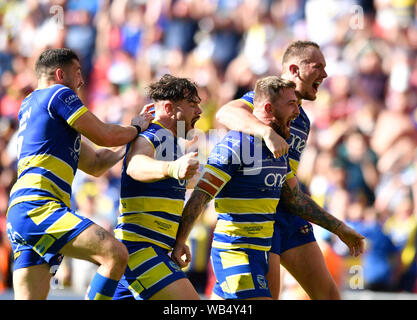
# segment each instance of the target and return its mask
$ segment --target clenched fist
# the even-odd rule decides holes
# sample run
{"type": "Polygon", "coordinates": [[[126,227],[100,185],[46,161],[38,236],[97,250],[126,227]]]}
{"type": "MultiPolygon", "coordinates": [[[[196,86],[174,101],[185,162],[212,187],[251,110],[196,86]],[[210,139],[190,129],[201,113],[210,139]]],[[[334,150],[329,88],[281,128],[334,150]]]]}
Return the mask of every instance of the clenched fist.
{"type": "Polygon", "coordinates": [[[173,178],[183,180],[192,178],[196,174],[199,167],[199,162],[197,158],[199,152],[191,152],[187,154],[174,161],[169,163],[168,168],[168,175],[173,178]]]}

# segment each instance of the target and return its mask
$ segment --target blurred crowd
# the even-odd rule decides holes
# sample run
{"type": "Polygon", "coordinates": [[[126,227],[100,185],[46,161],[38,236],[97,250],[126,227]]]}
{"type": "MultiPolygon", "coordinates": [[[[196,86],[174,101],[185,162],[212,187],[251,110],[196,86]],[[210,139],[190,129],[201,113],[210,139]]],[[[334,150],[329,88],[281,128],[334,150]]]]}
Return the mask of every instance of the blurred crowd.
{"type": "MultiPolygon", "coordinates": [[[[28,0],[24,1],[0,0],[0,291],[11,287],[11,271],[13,259],[6,233],[6,214],[9,192],[16,178],[15,134],[17,129],[17,115],[22,99],[35,88],[34,63],[39,54],[47,47],[68,47],[79,53],[86,85],[78,91],[82,100],[102,121],[126,124],[147,103],[146,88],[149,83],[166,73],[193,79],[198,84],[203,114],[196,126],[203,132],[221,128],[214,118],[217,108],[253,89],[256,78],[280,73],[282,53],[292,40],[312,40],[320,45],[326,59],[328,77],[320,87],[317,101],[302,103],[312,123],[310,135],[299,167],[299,179],[306,191],[321,205],[338,218],[346,221],[367,238],[367,251],[359,258],[350,257],[346,246],[336,237],[318,226],[313,227],[331,273],[342,290],[364,289],[397,292],[417,292],[417,151],[417,0],[101,0],[28,0]]],[[[109,230],[117,223],[121,166],[120,162],[102,177],[95,179],[78,171],[73,188],[73,208],[109,230]]],[[[200,293],[209,293],[214,282],[208,258],[211,233],[216,217],[211,203],[192,232],[190,242],[195,257],[187,272],[200,293]]],[[[65,258],[56,279],[57,285],[84,293],[95,271],[95,265],[65,258]]],[[[291,277],[283,272],[283,297],[303,300],[306,296],[291,277]]]]}

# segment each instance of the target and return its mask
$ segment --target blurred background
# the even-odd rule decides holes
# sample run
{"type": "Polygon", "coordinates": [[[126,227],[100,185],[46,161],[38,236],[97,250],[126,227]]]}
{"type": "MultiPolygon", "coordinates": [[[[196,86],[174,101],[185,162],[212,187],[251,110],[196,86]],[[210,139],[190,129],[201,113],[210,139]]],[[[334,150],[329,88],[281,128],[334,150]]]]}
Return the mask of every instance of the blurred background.
{"type": "MultiPolygon", "coordinates": [[[[328,77],[321,86],[316,101],[302,103],[312,123],[310,136],[299,169],[299,178],[308,193],[332,214],[348,223],[367,237],[367,252],[360,258],[350,257],[346,246],[333,235],[317,226],[314,231],[329,268],[345,299],[415,299],[417,291],[417,218],[417,17],[416,0],[95,0],[30,0],[24,1],[0,0],[0,299],[13,299],[11,275],[13,259],[6,233],[6,212],[10,190],[16,178],[16,145],[17,115],[21,102],[36,86],[33,64],[40,53],[48,47],[68,47],[79,53],[86,85],[78,92],[82,100],[102,121],[126,124],[147,103],[146,86],[166,73],[193,79],[198,84],[203,114],[196,126],[207,135],[212,129],[221,129],[214,116],[217,108],[253,89],[256,79],[268,75],[279,75],[282,53],[292,40],[312,40],[320,45],[326,59],[328,77]]],[[[111,231],[117,221],[121,166],[121,162],[102,177],[93,178],[78,171],[73,188],[73,208],[111,231]]],[[[212,230],[216,220],[214,209],[210,204],[192,232],[190,242],[193,252],[193,262],[186,271],[203,298],[210,294],[214,278],[208,260],[212,230]]],[[[97,267],[87,262],[65,258],[51,285],[50,299],[81,299],[97,267]]],[[[294,279],[283,270],[282,299],[309,299],[294,279]]]]}

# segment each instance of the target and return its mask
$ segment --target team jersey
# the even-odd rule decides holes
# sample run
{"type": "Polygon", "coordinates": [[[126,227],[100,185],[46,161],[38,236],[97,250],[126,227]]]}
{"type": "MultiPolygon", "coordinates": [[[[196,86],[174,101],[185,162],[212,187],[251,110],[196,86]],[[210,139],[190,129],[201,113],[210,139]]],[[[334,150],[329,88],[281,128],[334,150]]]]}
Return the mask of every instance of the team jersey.
{"type": "Polygon", "coordinates": [[[245,248],[266,251],[270,249],[277,204],[280,198],[281,188],[286,179],[287,175],[290,171],[287,156],[276,159],[260,139],[235,131],[230,131],[214,148],[210,154],[196,188],[203,191],[215,198],[215,209],[218,214],[218,220],[214,232],[212,246],[221,249],[230,249],[245,248]]]}
{"type": "MultiPolygon", "coordinates": [[[[306,145],[307,140],[310,129],[310,122],[308,117],[304,110],[299,105],[300,112],[299,116],[292,122],[290,128],[290,132],[291,136],[287,141],[290,147],[288,153],[291,172],[288,178],[290,178],[297,174],[298,167],[301,157],[301,155],[306,145]]],[[[247,93],[239,99],[253,109],[254,108],[253,104],[254,92],[252,91],[247,93]]],[[[282,205],[278,207],[279,212],[286,211],[282,205]]]]}
{"type": "MultiPolygon", "coordinates": [[[[127,166],[125,157],[123,163],[121,182],[120,215],[118,219],[118,224],[115,229],[115,235],[119,240],[134,241],[144,241],[152,243],[169,250],[173,248],[179,223],[183,208],[186,189],[186,180],[178,180],[173,178],[169,178],[150,183],[146,183],[138,181],[132,178],[126,173],[127,166]]],[[[177,142],[177,138],[167,129],[162,126],[159,122],[155,121],[144,131],[138,135],[144,138],[155,148],[155,160],[173,161],[182,156],[182,151],[177,142]]],[[[126,154],[130,148],[130,144],[128,144],[126,154]]]]}
{"type": "Polygon", "coordinates": [[[71,187],[78,165],[79,156],[81,145],[81,136],[72,126],[79,117],[88,111],[74,91],[65,86],[57,84],[47,88],[36,90],[24,99],[18,114],[19,125],[18,138],[18,157],[17,180],[11,191],[9,203],[9,208],[20,202],[42,200],[51,200],[63,202],[66,206],[70,208],[71,187]]]}

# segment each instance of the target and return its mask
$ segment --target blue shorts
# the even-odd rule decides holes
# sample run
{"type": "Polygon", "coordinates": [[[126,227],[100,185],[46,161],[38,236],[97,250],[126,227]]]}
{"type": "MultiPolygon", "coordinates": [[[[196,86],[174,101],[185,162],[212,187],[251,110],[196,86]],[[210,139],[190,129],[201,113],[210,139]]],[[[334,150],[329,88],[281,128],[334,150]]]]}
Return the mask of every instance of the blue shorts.
{"type": "Polygon", "coordinates": [[[51,273],[55,273],[62,260],[63,256],[59,252],[64,246],[94,222],[76,213],[67,207],[63,203],[49,200],[42,201],[22,202],[15,205],[8,210],[7,221],[7,231],[14,255],[14,270],[27,267],[48,263],[51,267],[51,273]]]}
{"type": "Polygon", "coordinates": [[[178,280],[187,277],[181,269],[168,255],[168,250],[162,248],[149,242],[132,242],[123,240],[122,242],[127,248],[129,252],[129,261],[125,272],[117,288],[112,300],[128,300],[133,298],[137,300],[148,300],[156,293],[170,284],[178,280]]]}
{"type": "Polygon", "coordinates": [[[258,297],[271,297],[267,281],[265,277],[268,271],[268,252],[264,251],[249,249],[225,249],[211,248],[211,260],[216,281],[213,291],[216,295],[225,299],[244,299],[258,297]]]}
{"type": "Polygon", "coordinates": [[[313,226],[307,221],[293,214],[279,211],[274,225],[274,231],[272,239],[272,244],[270,252],[280,255],[284,252],[288,250],[305,244],[311,242],[316,241],[313,231],[313,226]]]}

